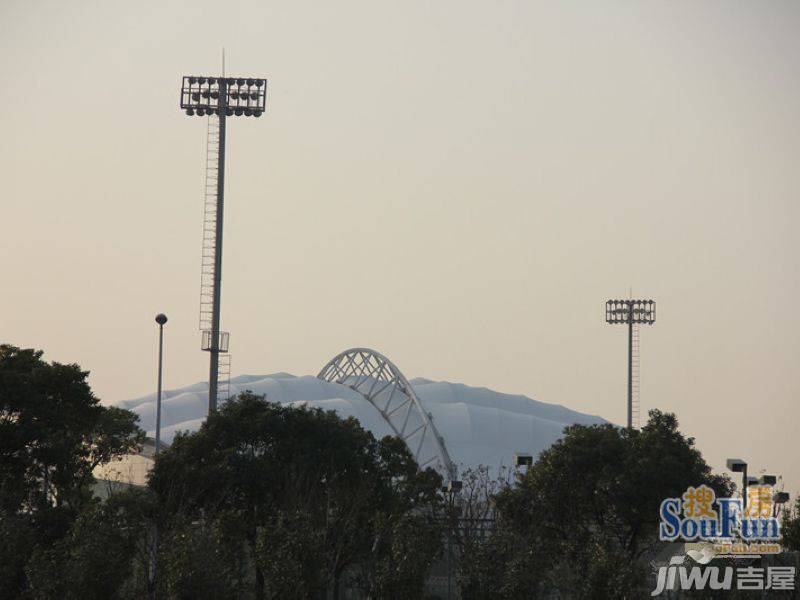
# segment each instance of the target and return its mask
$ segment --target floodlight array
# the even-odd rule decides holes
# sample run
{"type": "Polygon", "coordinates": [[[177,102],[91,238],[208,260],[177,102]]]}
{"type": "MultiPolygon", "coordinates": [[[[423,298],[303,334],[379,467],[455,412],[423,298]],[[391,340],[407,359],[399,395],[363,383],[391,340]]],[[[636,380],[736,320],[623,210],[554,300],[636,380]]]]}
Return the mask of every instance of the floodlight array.
{"type": "Polygon", "coordinates": [[[606,304],[606,322],[610,324],[626,323],[633,322],[631,323],[652,325],[655,321],[656,315],[656,305],[654,300],[608,300],[606,304]]]}
{"type": "Polygon", "coordinates": [[[184,76],[181,89],[181,108],[190,116],[219,115],[221,111],[227,116],[261,116],[265,110],[267,79],[245,78],[190,76],[184,76]]]}

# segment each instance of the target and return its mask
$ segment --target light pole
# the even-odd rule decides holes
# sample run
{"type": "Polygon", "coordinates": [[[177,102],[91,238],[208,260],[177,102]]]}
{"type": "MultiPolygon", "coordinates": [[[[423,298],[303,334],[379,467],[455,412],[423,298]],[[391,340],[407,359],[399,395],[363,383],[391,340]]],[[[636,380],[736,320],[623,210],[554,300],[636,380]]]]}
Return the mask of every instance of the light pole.
{"type": "Polygon", "coordinates": [[[626,300],[608,300],[606,304],[606,323],[611,324],[628,324],[628,364],[627,377],[628,381],[627,390],[627,429],[633,429],[633,403],[634,397],[633,384],[635,367],[639,364],[634,365],[634,326],[642,324],[650,325],[654,324],[656,316],[656,305],[654,300],[630,299],[626,300]]]}
{"type": "Polygon", "coordinates": [[[219,354],[228,351],[228,333],[220,331],[220,316],[225,162],[226,118],[233,116],[261,116],[265,109],[267,79],[218,77],[210,76],[184,76],[182,81],[180,105],[187,115],[208,116],[209,120],[206,183],[206,194],[201,275],[201,294],[200,327],[203,331],[201,348],[210,353],[208,412],[216,410],[217,401],[219,362],[219,354]]]}
{"type": "Polygon", "coordinates": [[[451,511],[451,517],[455,517],[455,524],[451,523],[447,541],[448,546],[447,551],[447,599],[451,600],[452,596],[452,573],[453,551],[452,547],[453,527],[458,528],[461,511],[460,503],[458,507],[455,506],[456,496],[460,496],[463,486],[461,480],[451,480],[443,490],[448,496],[449,504],[451,511]]]}
{"type": "Polygon", "coordinates": [[[782,491],[776,492],[773,496],[773,517],[777,517],[780,511],[781,507],[789,501],[789,493],[782,491]]]}
{"type": "Polygon", "coordinates": [[[159,313],[154,319],[159,326],[159,340],[158,363],[157,392],[156,426],[155,443],[155,453],[157,456],[160,451],[161,440],[160,436],[161,432],[161,417],[162,395],[162,377],[163,355],[163,327],[168,319],[163,313],[159,313]]]}
{"type": "MultiPolygon", "coordinates": [[[[165,314],[160,313],[154,318],[159,327],[158,371],[157,382],[157,397],[156,420],[155,445],[155,454],[157,458],[160,451],[161,439],[161,416],[162,394],[163,341],[163,328],[168,319],[165,314]]],[[[157,593],[157,571],[158,563],[157,559],[158,543],[159,537],[157,523],[154,528],[154,535],[152,555],[152,590],[151,597],[155,600],[157,593]]]]}
{"type": "Polygon", "coordinates": [[[514,466],[518,468],[523,467],[528,467],[532,466],[533,462],[533,456],[528,453],[514,453],[512,458],[514,463],[514,466]]]}
{"type": "Polygon", "coordinates": [[[742,510],[743,516],[746,512],[747,498],[747,491],[749,479],[748,476],[748,464],[744,460],[735,458],[729,458],[726,462],[727,469],[733,472],[742,472],[742,510]]]}

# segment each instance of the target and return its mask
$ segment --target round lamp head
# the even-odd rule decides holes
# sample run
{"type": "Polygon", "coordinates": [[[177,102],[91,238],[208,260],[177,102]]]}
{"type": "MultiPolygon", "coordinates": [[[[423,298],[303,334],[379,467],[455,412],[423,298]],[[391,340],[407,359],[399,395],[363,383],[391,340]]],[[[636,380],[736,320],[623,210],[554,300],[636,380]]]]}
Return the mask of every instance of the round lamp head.
{"type": "Polygon", "coordinates": [[[167,318],[163,313],[159,313],[155,318],[155,321],[161,326],[162,326],[166,323],[168,319],[167,318]]]}

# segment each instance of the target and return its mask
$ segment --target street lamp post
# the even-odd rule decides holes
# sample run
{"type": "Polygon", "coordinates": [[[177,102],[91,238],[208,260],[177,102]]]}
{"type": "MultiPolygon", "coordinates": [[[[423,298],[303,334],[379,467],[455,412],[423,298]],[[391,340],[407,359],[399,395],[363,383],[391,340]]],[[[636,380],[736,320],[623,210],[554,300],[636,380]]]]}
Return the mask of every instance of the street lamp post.
{"type": "Polygon", "coordinates": [[[160,452],[161,438],[161,417],[162,395],[162,377],[163,355],[163,327],[168,319],[163,313],[159,313],[154,320],[159,326],[159,340],[158,363],[157,390],[156,424],[155,443],[155,452],[156,456],[160,452]]]}
{"type": "MultiPolygon", "coordinates": [[[[165,314],[160,313],[154,318],[159,327],[158,371],[157,380],[156,424],[155,441],[155,455],[158,456],[161,444],[161,417],[162,395],[163,341],[163,328],[168,319],[165,314]]],[[[157,595],[157,572],[158,566],[157,555],[159,539],[158,526],[155,524],[154,533],[152,555],[152,584],[151,597],[155,600],[157,595]]]]}
{"type": "Polygon", "coordinates": [[[741,459],[733,458],[729,458],[726,462],[727,469],[733,472],[742,472],[742,512],[745,514],[747,502],[747,490],[749,481],[748,474],[748,463],[741,459]]]}
{"type": "MultiPolygon", "coordinates": [[[[455,528],[459,526],[458,521],[460,517],[460,506],[456,509],[455,503],[456,497],[460,495],[463,487],[461,480],[451,480],[443,490],[447,493],[451,514],[457,510],[459,514],[455,515],[455,528]]],[[[451,524],[450,530],[448,530],[447,567],[447,599],[451,600],[452,596],[452,558],[453,553],[452,542],[453,533],[451,524]]]]}
{"type": "Polygon", "coordinates": [[[654,324],[656,316],[656,304],[654,300],[631,299],[625,300],[607,300],[606,307],[606,323],[611,324],[626,324],[628,329],[627,410],[627,429],[633,429],[633,404],[634,394],[633,390],[634,368],[634,326],[642,324],[649,325],[654,324]]]}
{"type": "Polygon", "coordinates": [[[224,192],[226,127],[226,118],[234,116],[249,116],[260,117],[265,110],[267,83],[266,79],[205,76],[184,76],[182,80],[180,106],[188,116],[207,116],[211,119],[217,119],[217,127],[212,136],[210,128],[206,183],[206,205],[205,209],[201,287],[201,308],[200,327],[203,331],[201,348],[210,353],[208,412],[217,410],[219,364],[219,354],[228,351],[228,333],[220,331],[220,319],[224,192]],[[212,155],[217,160],[211,161],[212,155]]]}
{"type": "MultiPolygon", "coordinates": [[[[764,474],[759,477],[748,476],[748,465],[746,461],[736,458],[729,458],[726,462],[727,469],[733,472],[742,472],[742,515],[746,515],[748,496],[748,487],[753,485],[766,486],[774,488],[778,481],[778,477],[770,474],[764,474]]],[[[789,501],[789,494],[783,491],[773,492],[771,497],[773,505],[772,508],[772,516],[777,517],[781,506],[789,501]]],[[[762,499],[760,494],[754,500],[760,505],[762,499]]]]}
{"type": "Polygon", "coordinates": [[[781,507],[789,501],[789,493],[782,491],[776,492],[773,496],[773,517],[777,517],[779,513],[781,507]]]}

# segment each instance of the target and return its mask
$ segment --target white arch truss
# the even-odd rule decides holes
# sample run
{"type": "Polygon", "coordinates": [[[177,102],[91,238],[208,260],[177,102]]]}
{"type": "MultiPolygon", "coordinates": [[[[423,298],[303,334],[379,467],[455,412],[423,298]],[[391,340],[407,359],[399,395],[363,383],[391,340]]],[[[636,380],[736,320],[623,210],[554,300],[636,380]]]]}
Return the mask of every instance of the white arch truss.
{"type": "Polygon", "coordinates": [[[450,458],[443,439],[434,425],[432,416],[424,408],[406,378],[388,358],[374,350],[366,348],[352,348],[342,352],[329,361],[318,374],[319,379],[347,386],[360,394],[379,412],[396,436],[403,440],[421,468],[436,466],[447,482],[457,480],[456,467],[450,458]]]}

